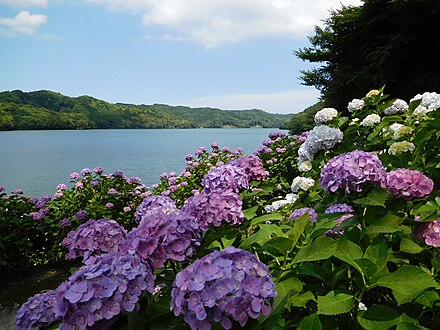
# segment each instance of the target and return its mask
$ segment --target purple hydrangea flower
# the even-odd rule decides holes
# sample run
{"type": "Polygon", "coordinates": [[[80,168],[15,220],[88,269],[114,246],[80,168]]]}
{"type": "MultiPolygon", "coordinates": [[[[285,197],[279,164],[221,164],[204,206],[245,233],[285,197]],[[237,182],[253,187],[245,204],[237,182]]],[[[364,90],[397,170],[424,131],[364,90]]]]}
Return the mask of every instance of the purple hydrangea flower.
{"type": "Polygon", "coordinates": [[[23,193],[22,189],[18,188],[13,190],[12,189],[11,194],[20,195],[18,194],[23,194],[23,193]]]}
{"type": "Polygon", "coordinates": [[[367,183],[374,183],[382,187],[385,187],[386,175],[386,171],[377,155],[371,152],[367,152],[359,150],[354,150],[354,151],[342,154],[331,159],[322,169],[320,183],[324,190],[334,192],[341,189],[348,193],[354,191],[360,192],[367,183]]]}
{"type": "Polygon", "coordinates": [[[0,185],[0,192],[6,191],[4,190],[6,189],[5,186],[0,185]]]}
{"type": "Polygon", "coordinates": [[[116,189],[112,188],[110,188],[107,192],[108,195],[114,195],[118,193],[118,191],[116,189]]]}
{"type": "Polygon", "coordinates": [[[93,170],[94,173],[98,175],[103,173],[104,172],[104,168],[102,167],[95,167],[93,170]]]}
{"type": "Polygon", "coordinates": [[[208,191],[213,191],[220,190],[231,189],[238,192],[242,188],[249,188],[249,178],[244,169],[230,164],[227,164],[222,166],[215,168],[209,171],[202,181],[202,186],[208,191]]]}
{"type": "Polygon", "coordinates": [[[420,171],[403,168],[399,168],[386,174],[386,189],[390,192],[397,197],[401,196],[408,200],[412,199],[416,197],[420,198],[430,194],[433,190],[434,182],[420,171]]]}
{"type": "Polygon", "coordinates": [[[269,136],[269,138],[274,140],[275,139],[279,137],[282,138],[287,136],[287,133],[279,131],[275,131],[277,132],[270,132],[268,136],[269,136]]]}
{"type": "Polygon", "coordinates": [[[98,220],[90,220],[80,226],[75,230],[69,232],[66,238],[62,241],[62,245],[68,248],[69,252],[66,256],[66,259],[73,259],[79,256],[82,256],[84,260],[88,258],[93,254],[110,253],[115,253],[118,251],[120,243],[128,236],[124,228],[115,221],[106,219],[100,219],[98,220]]]}
{"type": "Polygon", "coordinates": [[[61,228],[67,228],[71,226],[71,223],[69,219],[67,218],[65,218],[61,220],[59,225],[60,225],[61,228]]]}
{"type": "Polygon", "coordinates": [[[214,149],[218,149],[220,145],[219,144],[218,142],[214,142],[211,144],[211,148],[214,149]]]}
{"type": "Polygon", "coordinates": [[[41,210],[37,212],[31,212],[30,215],[32,216],[33,220],[39,221],[43,220],[46,216],[46,213],[41,211],[41,210]]]}
{"type": "MultiPolygon", "coordinates": [[[[344,230],[340,230],[340,226],[339,224],[353,216],[352,214],[346,214],[333,221],[339,223],[336,225],[331,229],[327,230],[324,234],[327,236],[341,236],[344,232],[344,230]]],[[[347,204],[342,203],[338,204],[334,204],[329,206],[325,211],[325,213],[331,214],[332,213],[349,213],[354,212],[353,208],[349,205],[347,204]]]]}
{"type": "Polygon", "coordinates": [[[123,177],[123,172],[120,170],[116,170],[115,172],[110,175],[113,177],[123,177]]]}
{"type": "Polygon", "coordinates": [[[276,295],[275,286],[267,266],[257,260],[256,256],[248,252],[231,246],[221,251],[215,251],[196,261],[177,274],[173,284],[171,308],[176,316],[183,314],[185,322],[189,324],[192,329],[211,329],[211,322],[219,322],[223,328],[228,329],[232,328],[232,321],[237,321],[243,328],[249,318],[256,319],[262,314],[269,315],[276,295]]]}
{"type": "Polygon", "coordinates": [[[40,209],[44,207],[45,206],[47,202],[51,200],[51,197],[47,194],[45,195],[38,200],[35,205],[36,205],[36,207],[40,209]]]}
{"type": "Polygon", "coordinates": [[[88,212],[85,210],[81,210],[77,212],[76,215],[75,215],[78,220],[82,220],[86,218],[88,216],[88,212]]]}
{"type": "Polygon", "coordinates": [[[127,238],[121,245],[122,250],[132,254],[137,253],[144,262],[148,262],[154,269],[163,267],[164,263],[168,260],[182,261],[192,256],[197,248],[200,244],[200,234],[196,230],[195,219],[184,213],[177,213],[166,214],[159,212],[144,216],[138,227],[128,233],[127,238]]]}
{"type": "Polygon", "coordinates": [[[21,306],[16,315],[15,326],[15,330],[25,330],[33,328],[45,327],[60,319],[60,317],[56,315],[55,308],[56,304],[60,302],[61,296],[60,291],[52,290],[43,293],[37,294],[31,297],[21,306]]]}
{"type": "Polygon", "coordinates": [[[86,329],[94,325],[98,328],[108,328],[99,326],[101,321],[109,320],[123,311],[130,312],[138,308],[140,295],[145,290],[153,294],[155,277],[149,267],[141,262],[140,258],[135,255],[104,254],[87,259],[84,266],[79,269],[65,282],[58,287],[57,291],[62,292],[61,299],[55,308],[57,315],[61,315],[62,322],[60,329],[86,329]]]}
{"type": "Polygon", "coordinates": [[[79,178],[80,177],[79,173],[75,172],[72,172],[70,175],[70,179],[74,180],[75,179],[79,178]]]}
{"type": "Polygon", "coordinates": [[[82,169],[80,173],[81,173],[82,176],[85,176],[92,173],[92,170],[88,168],[83,168],[85,169],[82,169]]]}
{"type": "Polygon", "coordinates": [[[185,156],[185,160],[187,161],[191,161],[193,159],[193,155],[192,154],[188,154],[185,156]]]}
{"type": "Polygon", "coordinates": [[[303,208],[295,209],[290,216],[290,220],[296,220],[306,213],[308,213],[309,217],[312,222],[316,222],[318,217],[318,214],[314,209],[305,207],[303,208]]]}
{"type": "Polygon", "coordinates": [[[329,206],[325,211],[325,213],[349,213],[354,212],[353,208],[349,205],[344,203],[340,203],[338,204],[334,204],[329,206]]]}
{"type": "Polygon", "coordinates": [[[105,207],[107,208],[111,208],[115,205],[113,203],[109,202],[105,204],[105,207]]]}
{"type": "Polygon", "coordinates": [[[264,170],[262,161],[259,157],[252,155],[254,156],[243,156],[233,160],[228,163],[229,164],[243,169],[250,180],[264,180],[269,174],[269,172],[264,170]]]}
{"type": "Polygon", "coordinates": [[[67,189],[67,185],[62,183],[60,183],[59,185],[58,183],[56,190],[65,190],[67,189]]]}
{"type": "Polygon", "coordinates": [[[178,210],[176,206],[174,201],[170,198],[165,196],[159,196],[153,195],[145,198],[137,208],[135,214],[135,221],[139,223],[142,221],[144,217],[147,217],[153,214],[161,213],[166,214],[177,214],[178,210]]]}
{"type": "Polygon", "coordinates": [[[91,186],[93,186],[94,187],[99,185],[99,182],[95,180],[94,180],[90,182],[91,186]]]}
{"type": "Polygon", "coordinates": [[[426,244],[432,246],[436,247],[440,247],[440,220],[424,223],[416,227],[413,234],[416,239],[424,240],[426,244]]]}
{"type": "Polygon", "coordinates": [[[182,211],[192,216],[196,219],[197,225],[200,231],[207,231],[211,225],[218,227],[223,223],[240,224],[244,221],[244,216],[242,212],[242,201],[239,195],[235,192],[231,190],[223,190],[208,192],[206,190],[202,190],[202,192],[193,196],[188,199],[182,209],[182,211]]]}

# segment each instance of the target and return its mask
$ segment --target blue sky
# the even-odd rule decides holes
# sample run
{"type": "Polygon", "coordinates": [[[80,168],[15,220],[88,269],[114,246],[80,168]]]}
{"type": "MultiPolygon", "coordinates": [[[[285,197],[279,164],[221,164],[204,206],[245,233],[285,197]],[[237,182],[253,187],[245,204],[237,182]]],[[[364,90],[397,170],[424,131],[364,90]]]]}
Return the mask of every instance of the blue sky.
{"type": "Polygon", "coordinates": [[[257,108],[274,113],[292,113],[300,111],[316,102],[320,93],[313,88],[300,85],[300,70],[309,68],[310,64],[301,61],[293,55],[293,51],[309,45],[307,36],[313,34],[313,27],[327,17],[329,8],[338,8],[342,5],[359,5],[361,0],[125,0],[0,0],[0,91],[19,89],[25,91],[48,89],[70,96],[88,95],[111,102],[143,104],[163,103],[172,105],[207,106],[225,109],[244,109],[257,108]]]}

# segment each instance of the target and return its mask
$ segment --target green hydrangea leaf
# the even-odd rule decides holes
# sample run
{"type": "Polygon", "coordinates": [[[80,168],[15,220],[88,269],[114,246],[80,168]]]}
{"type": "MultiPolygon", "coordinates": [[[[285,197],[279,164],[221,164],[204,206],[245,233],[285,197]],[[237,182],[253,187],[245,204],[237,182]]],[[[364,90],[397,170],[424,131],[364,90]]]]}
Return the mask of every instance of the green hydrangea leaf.
{"type": "Polygon", "coordinates": [[[317,314],[314,314],[307,316],[302,319],[298,326],[298,330],[321,330],[322,328],[322,326],[318,315],[317,314]]]}
{"type": "Polygon", "coordinates": [[[354,296],[349,294],[344,293],[335,291],[331,291],[325,296],[317,296],[318,304],[318,314],[331,315],[343,314],[349,311],[353,308],[354,304],[354,296]]]}
{"type": "Polygon", "coordinates": [[[385,330],[399,323],[400,319],[400,314],[391,308],[387,306],[383,305],[373,305],[368,308],[367,311],[362,311],[358,312],[357,319],[360,325],[366,329],[371,330],[385,330]]]}
{"type": "Polygon", "coordinates": [[[423,248],[421,247],[415,242],[407,238],[403,238],[400,244],[400,251],[413,254],[417,254],[423,251],[423,248]]]}
{"type": "Polygon", "coordinates": [[[292,263],[297,263],[309,261],[314,261],[326,259],[330,258],[336,250],[337,246],[337,242],[329,238],[323,236],[318,238],[311,244],[306,246],[299,250],[292,261],[292,263]]]}

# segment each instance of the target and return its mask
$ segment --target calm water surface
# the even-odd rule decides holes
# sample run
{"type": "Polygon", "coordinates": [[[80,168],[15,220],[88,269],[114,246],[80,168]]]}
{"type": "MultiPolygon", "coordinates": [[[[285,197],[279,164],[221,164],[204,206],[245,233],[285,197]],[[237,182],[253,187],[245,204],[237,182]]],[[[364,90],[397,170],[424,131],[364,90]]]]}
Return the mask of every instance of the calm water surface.
{"type": "Polygon", "coordinates": [[[16,188],[21,188],[25,194],[37,197],[47,193],[52,195],[55,191],[58,183],[68,183],[70,173],[87,167],[92,168],[102,165],[108,175],[116,170],[121,170],[128,176],[139,176],[145,184],[150,185],[159,181],[159,177],[162,172],[181,171],[186,165],[184,158],[186,154],[195,152],[198,147],[205,146],[209,149],[212,142],[219,142],[221,147],[226,146],[232,148],[243,147],[246,154],[252,154],[267,137],[270,132],[278,129],[187,129],[183,130],[175,129],[138,129],[136,130],[72,130],[50,131],[20,131],[0,132],[0,185],[6,186],[7,193],[16,188]]]}

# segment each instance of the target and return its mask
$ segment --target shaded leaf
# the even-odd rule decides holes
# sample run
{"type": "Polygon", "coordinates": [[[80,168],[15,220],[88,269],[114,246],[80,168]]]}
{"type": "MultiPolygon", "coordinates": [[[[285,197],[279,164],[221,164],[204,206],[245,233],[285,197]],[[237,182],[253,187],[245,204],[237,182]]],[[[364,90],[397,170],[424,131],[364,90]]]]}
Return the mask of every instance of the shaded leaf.
{"type": "Polygon", "coordinates": [[[360,325],[366,329],[371,330],[385,330],[399,323],[400,314],[391,308],[387,306],[383,305],[374,305],[369,307],[367,311],[362,311],[358,312],[357,319],[360,325]]]}
{"type": "Polygon", "coordinates": [[[306,316],[303,318],[299,324],[297,329],[300,330],[321,330],[322,328],[322,326],[318,315],[316,314],[311,314],[313,315],[306,316]]]}

